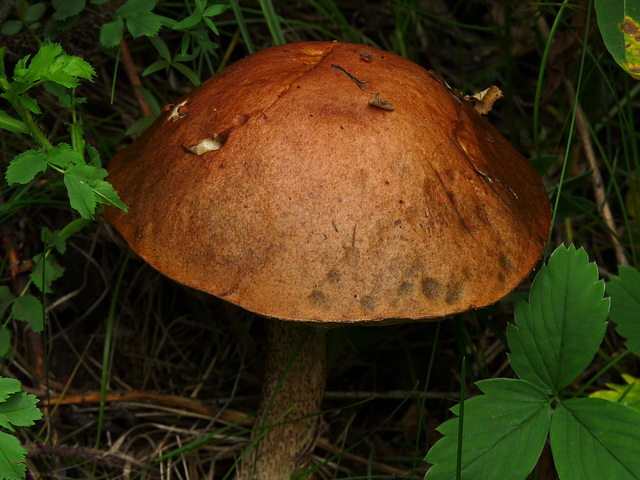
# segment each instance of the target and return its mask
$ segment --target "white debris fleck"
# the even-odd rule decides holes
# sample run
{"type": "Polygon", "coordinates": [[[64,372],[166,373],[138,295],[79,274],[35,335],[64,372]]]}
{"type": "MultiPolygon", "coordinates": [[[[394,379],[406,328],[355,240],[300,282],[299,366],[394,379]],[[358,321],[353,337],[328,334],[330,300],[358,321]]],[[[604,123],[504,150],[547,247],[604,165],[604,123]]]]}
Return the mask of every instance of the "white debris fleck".
{"type": "Polygon", "coordinates": [[[210,151],[214,151],[218,150],[223,146],[224,142],[224,138],[218,134],[214,134],[213,137],[204,138],[201,142],[188,148],[194,153],[198,155],[201,155],[210,151]]]}
{"type": "Polygon", "coordinates": [[[174,121],[185,116],[185,113],[182,113],[178,111],[180,108],[185,106],[187,102],[187,100],[185,100],[176,105],[175,104],[168,117],[168,120],[174,121]]]}

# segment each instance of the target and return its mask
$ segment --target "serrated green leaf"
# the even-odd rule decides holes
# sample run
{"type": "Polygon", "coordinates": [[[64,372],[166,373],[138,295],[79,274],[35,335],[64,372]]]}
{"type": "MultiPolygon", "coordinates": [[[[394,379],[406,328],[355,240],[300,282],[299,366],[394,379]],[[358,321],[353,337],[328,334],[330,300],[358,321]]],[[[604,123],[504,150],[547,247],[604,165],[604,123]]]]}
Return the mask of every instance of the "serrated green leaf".
{"type": "Polygon", "coordinates": [[[43,227],[41,231],[41,241],[46,245],[55,248],[60,254],[64,254],[66,250],[66,240],[57,232],[51,232],[47,227],[43,227]]]}
{"type": "Polygon", "coordinates": [[[46,160],[51,164],[63,169],[72,168],[77,165],[84,165],[84,160],[80,154],[76,151],[67,143],[61,142],[56,145],[47,152],[46,160]]]}
{"type": "Polygon", "coordinates": [[[0,478],[7,480],[17,480],[24,479],[26,472],[25,456],[28,453],[26,449],[22,447],[16,437],[4,432],[0,432],[0,478]]]}
{"type": "Polygon", "coordinates": [[[38,150],[28,150],[23,152],[15,157],[8,166],[5,177],[9,185],[16,183],[25,184],[31,181],[37,174],[46,170],[47,166],[46,159],[46,155],[43,149],[38,150]]]}
{"type": "Polygon", "coordinates": [[[92,145],[86,144],[87,153],[89,158],[88,165],[92,167],[99,168],[101,168],[101,164],[100,157],[98,150],[94,147],[92,145]]]}
{"type": "Polygon", "coordinates": [[[12,306],[12,312],[14,317],[19,320],[24,321],[29,323],[33,331],[38,332],[42,331],[44,326],[43,324],[44,308],[41,302],[34,296],[26,294],[27,295],[18,296],[12,306]]]}
{"type": "Polygon", "coordinates": [[[602,390],[594,392],[589,395],[590,398],[599,398],[620,403],[636,410],[640,412],[640,379],[624,373],[621,375],[628,385],[618,385],[610,383],[604,384],[611,390],[602,390]]]}
{"type": "Polygon", "coordinates": [[[556,468],[561,479],[600,480],[606,479],[625,480],[640,480],[640,413],[622,404],[595,398],[578,398],[564,401],[556,407],[551,425],[550,440],[556,468]]]}
{"type": "Polygon", "coordinates": [[[41,112],[36,100],[28,95],[27,93],[24,93],[19,96],[19,100],[21,104],[31,112],[35,114],[40,114],[41,112]]]}
{"type": "Polygon", "coordinates": [[[112,185],[105,181],[101,181],[94,185],[94,187],[96,196],[99,203],[119,208],[125,212],[128,211],[127,207],[120,199],[118,195],[114,189],[112,185]]]}
{"type": "Polygon", "coordinates": [[[17,379],[4,377],[0,377],[0,403],[5,402],[12,395],[20,391],[21,389],[21,384],[17,379]]]}
{"type": "Polygon", "coordinates": [[[85,179],[71,172],[67,172],[64,176],[64,181],[69,197],[70,204],[74,209],[78,211],[83,218],[90,219],[92,218],[96,208],[96,198],[93,189],[85,179]]]}
{"type": "Polygon", "coordinates": [[[51,284],[62,276],[64,272],[64,268],[57,263],[53,255],[46,256],[41,253],[33,257],[34,266],[34,270],[30,275],[30,277],[36,287],[43,293],[52,293],[51,284]]]}
{"type": "Polygon", "coordinates": [[[64,20],[70,17],[77,15],[84,9],[86,2],[85,0],[51,0],[55,10],[53,15],[53,19],[58,20],[64,20]]]}
{"type": "Polygon", "coordinates": [[[8,430],[13,431],[13,426],[24,427],[33,425],[35,421],[42,418],[42,413],[37,407],[38,400],[36,396],[21,391],[12,395],[4,402],[0,404],[0,425],[8,430]]]}
{"type": "Polygon", "coordinates": [[[616,323],[616,331],[627,340],[626,344],[628,348],[636,353],[640,354],[640,305],[640,272],[632,267],[628,266],[619,266],[618,276],[611,276],[609,281],[606,285],[606,289],[611,299],[611,310],[609,314],[610,318],[616,323]]]}
{"type": "Polygon", "coordinates": [[[531,382],[550,394],[558,392],[572,382],[589,364],[595,355],[604,335],[610,302],[603,298],[604,282],[598,280],[598,271],[595,263],[589,263],[588,256],[582,248],[577,251],[574,246],[567,248],[561,245],[551,255],[548,266],[543,267],[535,278],[531,288],[529,304],[523,301],[517,303],[515,309],[516,325],[508,325],[508,343],[511,350],[509,357],[512,367],[521,379],[531,382]]]}
{"type": "Polygon", "coordinates": [[[126,4],[120,7],[116,13],[118,15],[120,15],[126,18],[135,15],[139,13],[150,13],[156,6],[158,0],[127,0],[126,4]]]}
{"type": "Polygon", "coordinates": [[[105,169],[101,167],[97,167],[89,165],[77,165],[68,169],[68,173],[69,173],[91,184],[95,182],[103,181],[102,180],[107,177],[108,173],[105,169]]]}
{"type": "Polygon", "coordinates": [[[62,53],[62,46],[56,43],[49,43],[47,44],[43,44],[30,62],[27,69],[28,70],[23,80],[35,81],[43,76],[50,68],[56,57],[62,53]]]}
{"type": "Polygon", "coordinates": [[[75,56],[64,55],[59,57],[60,67],[65,73],[74,77],[83,78],[92,81],[92,77],[96,75],[95,71],[91,64],[79,57],[75,56]]]}
{"type": "MultiPolygon", "coordinates": [[[[477,386],[486,394],[465,401],[462,446],[462,467],[461,478],[467,480],[482,480],[524,479],[535,465],[546,440],[552,413],[550,400],[545,393],[535,386],[525,381],[513,379],[494,379],[477,382],[477,386]]],[[[458,440],[458,417],[444,423],[437,429],[445,436],[432,447],[426,457],[426,461],[433,464],[425,476],[425,480],[449,480],[455,477],[458,440]]],[[[451,410],[457,413],[459,406],[451,410]]]]}
{"type": "Polygon", "coordinates": [[[91,80],[95,72],[89,63],[78,57],[63,54],[55,58],[52,62],[48,70],[42,74],[41,79],[44,81],[49,81],[57,83],[67,88],[73,88],[79,86],[79,78],[91,80]]]}
{"type": "Polygon", "coordinates": [[[126,27],[135,39],[136,38],[143,35],[151,37],[156,35],[162,25],[160,17],[152,12],[156,5],[157,0],[128,0],[126,4],[119,8],[115,15],[120,16],[126,20],[126,27]]]}
{"type": "Polygon", "coordinates": [[[623,0],[595,0],[598,26],[605,44],[615,61],[628,73],[636,79],[640,79],[640,40],[637,35],[640,28],[640,2],[623,0]]]}
{"type": "Polygon", "coordinates": [[[15,301],[16,297],[8,286],[0,286],[0,319],[3,318],[6,311],[11,304],[15,301]]]}
{"type": "Polygon", "coordinates": [[[68,92],[68,89],[62,85],[54,82],[45,82],[43,86],[44,86],[45,90],[52,94],[57,98],[60,105],[65,108],[72,108],[72,100],[71,96],[68,92]]]}
{"type": "Polygon", "coordinates": [[[103,48],[112,48],[117,46],[121,43],[123,34],[124,26],[124,21],[121,17],[117,17],[114,21],[107,23],[103,24],[101,28],[100,37],[100,43],[103,48]]]}
{"type": "Polygon", "coordinates": [[[4,111],[0,109],[0,128],[13,132],[20,133],[28,133],[29,131],[25,123],[9,115],[4,111]]]}

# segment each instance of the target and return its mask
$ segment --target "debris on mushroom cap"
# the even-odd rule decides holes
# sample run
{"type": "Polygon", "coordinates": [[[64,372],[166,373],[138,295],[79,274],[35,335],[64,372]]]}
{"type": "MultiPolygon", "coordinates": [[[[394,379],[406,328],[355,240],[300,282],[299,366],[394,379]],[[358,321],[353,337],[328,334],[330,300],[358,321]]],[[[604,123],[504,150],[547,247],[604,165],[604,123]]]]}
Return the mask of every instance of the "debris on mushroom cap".
{"type": "Polygon", "coordinates": [[[175,105],[171,105],[169,116],[167,118],[168,120],[175,121],[180,118],[183,118],[188,112],[188,107],[186,106],[187,100],[185,100],[175,105]]]}
{"type": "Polygon", "coordinates": [[[543,183],[529,163],[467,102],[459,101],[425,69],[401,57],[374,48],[357,45],[329,42],[306,42],[269,48],[239,61],[190,92],[177,105],[188,105],[188,114],[178,121],[158,121],[129,147],[118,153],[109,166],[109,178],[130,210],[128,214],[107,206],[105,216],[122,234],[134,250],[158,270],[177,281],[228,300],[263,315],[294,320],[355,322],[402,318],[432,318],[492,304],[514,289],[535,265],[549,233],[551,208],[543,183]],[[330,66],[338,65],[393,104],[395,112],[369,106],[370,94],[353,87],[353,81],[330,66]],[[224,146],[216,151],[203,151],[197,161],[181,145],[196,146],[217,131],[224,139],[224,146]]]}
{"type": "Polygon", "coordinates": [[[502,91],[497,86],[493,85],[482,91],[472,95],[467,95],[463,97],[465,101],[471,103],[475,110],[479,113],[485,115],[490,112],[495,102],[503,96],[502,91]]]}

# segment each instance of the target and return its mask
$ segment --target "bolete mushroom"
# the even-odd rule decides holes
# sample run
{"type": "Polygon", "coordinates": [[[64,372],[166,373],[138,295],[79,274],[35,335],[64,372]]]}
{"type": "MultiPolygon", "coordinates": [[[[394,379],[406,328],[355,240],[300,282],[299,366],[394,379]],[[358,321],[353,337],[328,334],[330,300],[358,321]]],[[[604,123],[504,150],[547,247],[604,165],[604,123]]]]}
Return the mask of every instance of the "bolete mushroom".
{"type": "Polygon", "coordinates": [[[210,293],[270,319],[270,334],[263,395],[256,426],[286,425],[262,431],[258,449],[241,464],[240,478],[284,479],[307,468],[315,437],[324,384],[324,338],[327,326],[359,322],[384,323],[436,318],[493,304],[514,289],[535,266],[549,233],[551,208],[543,183],[533,168],[484,117],[436,76],[406,59],[371,47],[335,42],[303,42],[265,49],[231,65],[169,107],[142,136],[115,156],[108,167],[110,180],[130,209],[128,214],[107,207],[104,214],[139,255],[160,272],[183,284],[210,293]]]}

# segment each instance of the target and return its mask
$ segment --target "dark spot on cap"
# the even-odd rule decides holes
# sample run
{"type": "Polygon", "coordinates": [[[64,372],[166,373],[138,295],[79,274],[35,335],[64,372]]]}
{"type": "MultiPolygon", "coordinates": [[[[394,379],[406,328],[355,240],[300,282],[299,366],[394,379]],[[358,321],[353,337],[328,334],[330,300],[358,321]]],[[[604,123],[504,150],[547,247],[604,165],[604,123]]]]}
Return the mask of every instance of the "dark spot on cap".
{"type": "Polygon", "coordinates": [[[513,265],[509,258],[508,257],[504,252],[501,252],[499,257],[499,261],[502,268],[507,271],[511,271],[513,269],[513,265]]]}
{"type": "Polygon", "coordinates": [[[371,53],[371,52],[365,50],[360,52],[360,59],[365,62],[370,63],[373,61],[373,56],[371,53]]]}
{"type": "Polygon", "coordinates": [[[369,312],[373,311],[375,306],[373,298],[369,296],[366,296],[362,298],[360,302],[362,307],[365,311],[369,312]]]}
{"type": "Polygon", "coordinates": [[[414,284],[413,284],[409,282],[402,282],[399,287],[398,290],[398,295],[404,296],[405,295],[409,295],[413,292],[414,288],[414,284]]]}
{"type": "Polygon", "coordinates": [[[340,273],[337,269],[333,268],[332,267],[327,274],[327,280],[331,283],[338,283],[340,280],[340,273]]]}
{"type": "Polygon", "coordinates": [[[425,267],[424,268],[424,263],[418,258],[416,258],[411,265],[407,270],[406,273],[406,277],[413,278],[420,277],[425,267]]]}
{"type": "Polygon", "coordinates": [[[442,292],[442,287],[440,283],[432,277],[427,277],[422,280],[421,285],[422,292],[424,296],[431,300],[437,300],[441,296],[442,292]]]}
{"type": "Polygon", "coordinates": [[[462,291],[462,285],[457,282],[450,284],[447,289],[445,300],[447,304],[452,304],[457,303],[460,299],[462,291]]]}
{"type": "Polygon", "coordinates": [[[323,293],[319,290],[313,290],[309,296],[309,300],[314,307],[329,308],[329,302],[323,293]]]}

